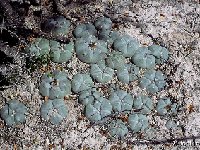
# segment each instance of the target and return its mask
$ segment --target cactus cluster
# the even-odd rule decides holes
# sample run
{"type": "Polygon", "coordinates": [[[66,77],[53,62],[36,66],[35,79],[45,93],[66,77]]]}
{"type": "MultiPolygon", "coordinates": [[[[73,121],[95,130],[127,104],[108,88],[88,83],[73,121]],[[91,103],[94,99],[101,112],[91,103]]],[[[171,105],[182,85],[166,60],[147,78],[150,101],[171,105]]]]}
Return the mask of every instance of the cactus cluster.
{"type": "MultiPolygon", "coordinates": [[[[78,102],[84,105],[84,115],[92,122],[99,121],[110,115],[117,113],[120,114],[127,115],[128,119],[125,121],[119,118],[110,122],[108,128],[110,135],[122,138],[128,133],[128,129],[131,129],[133,133],[144,132],[149,134],[152,130],[149,125],[148,116],[152,113],[155,107],[158,116],[175,115],[177,112],[177,104],[171,102],[170,98],[165,98],[159,99],[157,104],[154,104],[151,96],[164,89],[166,82],[166,77],[159,69],[155,70],[155,65],[160,65],[167,61],[169,53],[167,49],[158,45],[153,45],[146,47],[141,47],[138,41],[130,35],[121,35],[119,32],[112,30],[112,21],[108,18],[100,17],[93,23],[84,23],[77,25],[73,32],[75,37],[74,40],[67,44],[41,38],[34,39],[26,48],[26,52],[33,56],[40,57],[46,55],[50,57],[53,62],[62,63],[69,61],[72,56],[74,48],[78,59],[84,63],[90,64],[90,71],[86,73],[78,73],[70,80],[65,72],[56,70],[45,73],[41,78],[39,89],[41,95],[48,98],[41,106],[41,116],[44,120],[49,121],[53,124],[59,124],[62,120],[68,116],[68,109],[63,98],[72,94],[78,94],[78,102]],[[139,95],[135,96],[124,90],[117,88],[111,91],[107,97],[97,90],[99,84],[110,84],[114,77],[117,77],[117,80],[127,85],[134,81],[138,81],[139,87],[145,90],[148,95],[139,95]]],[[[8,125],[16,124],[19,122],[24,122],[24,115],[27,111],[23,105],[23,111],[18,111],[18,105],[22,108],[21,104],[14,101],[16,105],[14,108],[12,103],[8,103],[1,111],[1,115],[8,125]],[[11,109],[17,112],[16,117],[9,113],[11,109]]],[[[44,27],[45,31],[57,36],[67,36],[71,22],[62,17],[47,20],[47,21],[44,27]]],[[[168,128],[173,128],[173,122],[167,123],[168,128]]]]}
{"type": "Polygon", "coordinates": [[[58,63],[62,63],[67,62],[71,59],[74,49],[74,43],[72,42],[67,43],[69,44],[65,44],[52,40],[48,40],[44,38],[35,38],[37,39],[33,39],[33,40],[25,49],[26,53],[27,53],[32,56],[35,56],[36,58],[49,57],[53,62],[58,63]]]}
{"type": "Polygon", "coordinates": [[[49,121],[53,124],[58,124],[66,117],[68,113],[68,109],[64,101],[64,97],[70,94],[71,94],[71,82],[67,77],[66,73],[62,71],[55,70],[52,72],[48,72],[43,75],[41,79],[41,84],[40,82],[39,90],[41,95],[48,98],[48,100],[43,103],[41,107],[41,117],[45,119],[46,120],[51,120],[49,121]]]}
{"type": "MultiPolygon", "coordinates": [[[[32,57],[33,56],[37,58],[49,57],[53,62],[57,63],[61,63],[68,62],[71,58],[74,51],[74,43],[75,42],[71,41],[68,43],[61,43],[57,41],[39,37],[39,38],[32,39],[30,43],[26,46],[25,51],[28,54],[32,57]]],[[[70,28],[71,24],[70,21],[61,16],[56,17],[52,18],[51,18],[46,21],[45,21],[43,30],[45,30],[43,31],[51,34],[51,35],[56,36],[68,37],[68,35],[70,28]]]]}
{"type": "MultiPolygon", "coordinates": [[[[82,24],[78,25],[74,32],[75,38],[76,36],[75,47],[76,55],[81,61],[90,65],[90,75],[94,82],[105,84],[110,83],[116,72],[117,79],[121,82],[127,84],[137,80],[141,88],[147,91],[147,93],[154,94],[164,89],[166,82],[164,73],[159,70],[155,70],[156,66],[162,64],[167,61],[169,53],[167,49],[158,45],[152,45],[148,47],[140,47],[139,42],[134,38],[129,35],[121,35],[116,31],[112,31],[112,22],[109,18],[101,17],[95,21],[94,25],[89,23],[87,24],[82,24]],[[130,61],[126,63],[128,58],[130,61]]],[[[129,127],[133,133],[144,132],[148,134],[154,131],[149,125],[148,116],[155,107],[152,98],[146,95],[133,96],[125,91],[118,89],[111,92],[109,97],[107,98],[97,91],[94,86],[89,89],[77,92],[79,95],[79,102],[85,106],[84,112],[86,117],[93,122],[98,121],[116,112],[124,114],[128,113],[128,121],[127,123],[119,119],[111,121],[108,128],[111,135],[121,138],[127,134],[129,127]],[[129,113],[132,110],[136,110],[136,112],[129,113]]],[[[165,106],[157,102],[156,109],[158,113],[165,112],[165,106]]],[[[172,110],[175,114],[174,105],[172,105],[172,110]]],[[[77,79],[77,84],[83,83],[77,79]]]]}

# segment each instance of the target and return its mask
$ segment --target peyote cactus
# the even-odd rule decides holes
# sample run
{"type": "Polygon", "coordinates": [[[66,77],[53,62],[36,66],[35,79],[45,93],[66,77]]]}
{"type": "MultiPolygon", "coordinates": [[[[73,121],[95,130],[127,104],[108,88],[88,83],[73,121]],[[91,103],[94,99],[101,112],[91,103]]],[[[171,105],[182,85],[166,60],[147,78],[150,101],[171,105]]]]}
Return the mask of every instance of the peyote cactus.
{"type": "Polygon", "coordinates": [[[115,40],[113,44],[114,46],[114,50],[118,51],[122,53],[124,57],[132,57],[136,52],[139,47],[139,42],[138,44],[137,40],[132,37],[128,35],[124,35],[120,37],[115,40]]]}
{"type": "Polygon", "coordinates": [[[169,52],[166,48],[159,45],[152,45],[147,48],[152,52],[152,54],[155,56],[156,60],[157,65],[158,64],[162,64],[167,60],[169,56],[168,57],[169,53],[169,52]]]}
{"type": "Polygon", "coordinates": [[[85,110],[85,114],[88,119],[93,122],[98,121],[107,116],[111,114],[112,110],[112,106],[109,100],[106,99],[102,97],[97,98],[94,102],[94,103],[86,105],[85,110]]]}
{"type": "Polygon", "coordinates": [[[139,78],[139,84],[141,88],[146,88],[147,91],[153,94],[154,93],[158,92],[159,91],[164,88],[165,84],[166,84],[165,77],[161,71],[149,70],[144,73],[144,78],[143,76],[140,80],[139,78]]]}
{"type": "Polygon", "coordinates": [[[108,53],[107,44],[106,42],[101,40],[97,40],[97,38],[91,35],[87,36],[89,37],[83,37],[76,40],[75,47],[76,52],[77,56],[82,62],[89,63],[96,63],[101,60],[103,60],[106,56],[107,51],[108,53]]]}
{"type": "Polygon", "coordinates": [[[138,79],[139,75],[139,71],[140,71],[139,67],[135,66],[137,65],[129,64],[125,64],[125,66],[117,70],[117,77],[119,81],[123,83],[127,83],[127,84],[138,79]]]}
{"type": "Polygon", "coordinates": [[[78,96],[79,103],[80,103],[86,106],[87,104],[91,104],[94,103],[95,100],[101,97],[101,93],[99,92],[94,88],[90,89],[84,91],[81,91],[79,97],[78,96]]]}
{"type": "Polygon", "coordinates": [[[134,113],[130,115],[129,114],[128,120],[128,124],[129,122],[130,127],[134,133],[139,132],[144,132],[148,127],[149,126],[148,119],[145,115],[138,113],[134,113]]]}
{"type": "Polygon", "coordinates": [[[157,104],[156,109],[158,114],[162,116],[171,115],[177,114],[177,104],[175,103],[172,104],[171,100],[169,100],[171,99],[166,97],[161,99],[160,99],[157,104]]]}
{"type": "Polygon", "coordinates": [[[99,17],[95,22],[95,27],[99,30],[108,30],[112,28],[112,22],[110,18],[103,17],[99,17]]]}
{"type": "Polygon", "coordinates": [[[118,32],[114,31],[107,30],[104,30],[100,31],[98,36],[100,40],[102,40],[108,43],[109,44],[113,44],[114,40],[116,40],[120,35],[118,32]]]}
{"type": "Polygon", "coordinates": [[[50,49],[51,47],[50,54],[51,60],[54,62],[61,63],[69,61],[69,60],[72,56],[74,49],[74,44],[75,43],[71,42],[67,44],[62,44],[56,41],[51,40],[50,43],[50,49]]]}
{"type": "Polygon", "coordinates": [[[101,61],[96,64],[93,64],[92,63],[90,72],[93,79],[94,78],[97,82],[101,83],[105,83],[110,81],[111,80],[112,80],[114,74],[114,70],[113,69],[108,67],[105,65],[105,61],[101,61]]]}
{"type": "Polygon", "coordinates": [[[50,50],[49,40],[48,40],[44,38],[37,38],[33,40],[25,49],[26,53],[30,54],[31,56],[40,57],[44,55],[48,55],[50,50]]]}
{"type": "Polygon", "coordinates": [[[114,111],[120,112],[124,111],[128,110],[127,111],[132,109],[133,101],[133,99],[131,95],[125,91],[121,90],[116,90],[118,91],[113,91],[110,96],[109,99],[109,100],[111,103],[114,111]]]}
{"type": "Polygon", "coordinates": [[[27,108],[24,104],[16,100],[10,100],[1,110],[1,116],[5,121],[8,126],[15,126],[24,122],[25,122],[26,118],[27,108]]]}
{"type": "Polygon", "coordinates": [[[137,66],[143,68],[150,69],[155,67],[155,58],[151,51],[146,47],[139,47],[138,49],[132,57],[132,59],[131,57],[133,63],[137,66]]]}
{"type": "Polygon", "coordinates": [[[153,108],[153,104],[152,99],[151,100],[148,96],[144,95],[141,95],[135,98],[134,99],[134,108],[140,110],[141,113],[145,114],[149,114],[153,108]]]}
{"type": "Polygon", "coordinates": [[[176,130],[178,127],[175,121],[173,120],[168,120],[165,125],[168,130],[176,130]]]}
{"type": "Polygon", "coordinates": [[[40,92],[42,96],[46,96],[50,98],[51,99],[64,98],[64,96],[71,94],[71,83],[68,79],[66,73],[62,71],[54,70],[52,73],[48,72],[43,75],[41,79],[42,81],[39,88],[40,92]]]}
{"type": "Polygon", "coordinates": [[[70,25],[71,25],[70,21],[66,19],[62,16],[58,16],[58,17],[51,18],[47,20],[44,24],[44,31],[50,33],[54,36],[61,36],[66,37],[69,32],[70,25]]]}
{"type": "Polygon", "coordinates": [[[49,100],[43,103],[41,107],[41,117],[47,121],[49,121],[53,124],[59,124],[68,114],[68,108],[66,107],[63,99],[58,99],[50,100],[49,98],[49,100]]]}
{"type": "Polygon", "coordinates": [[[85,37],[86,39],[88,35],[91,35],[96,36],[97,34],[97,29],[96,31],[95,26],[89,23],[85,24],[80,24],[75,28],[74,33],[75,37],[78,38],[85,37]]]}
{"type": "Polygon", "coordinates": [[[89,74],[77,74],[73,76],[72,83],[72,88],[73,92],[78,93],[85,90],[91,89],[94,85],[93,81],[92,80],[92,79],[89,74]]]}
{"type": "Polygon", "coordinates": [[[110,54],[109,55],[107,59],[106,57],[106,63],[110,68],[117,69],[122,69],[124,67],[125,63],[125,57],[119,52],[114,52],[110,54]]]}
{"type": "Polygon", "coordinates": [[[128,129],[125,123],[123,122],[121,121],[123,120],[116,119],[118,120],[114,120],[109,124],[109,128],[107,129],[109,129],[109,133],[110,133],[112,137],[122,138],[128,133],[128,129]]]}

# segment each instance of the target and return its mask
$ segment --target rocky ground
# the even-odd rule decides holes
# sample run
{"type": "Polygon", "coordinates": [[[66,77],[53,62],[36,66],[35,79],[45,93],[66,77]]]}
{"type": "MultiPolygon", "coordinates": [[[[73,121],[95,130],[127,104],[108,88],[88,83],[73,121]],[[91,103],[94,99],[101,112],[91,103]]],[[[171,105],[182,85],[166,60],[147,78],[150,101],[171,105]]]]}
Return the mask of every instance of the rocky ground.
{"type": "MultiPolygon", "coordinates": [[[[132,0],[98,0],[91,2],[86,0],[82,1],[77,0],[72,2],[65,0],[46,0],[36,1],[11,0],[11,5],[14,11],[17,11],[22,21],[18,20],[16,26],[23,23],[23,28],[15,28],[9,21],[5,8],[0,11],[0,47],[1,52],[0,69],[1,74],[0,101],[0,108],[4,106],[6,101],[8,101],[12,98],[16,98],[28,107],[27,122],[15,128],[5,126],[4,121],[0,118],[0,149],[85,149],[178,149],[200,149],[200,124],[199,111],[200,105],[199,101],[200,93],[200,72],[199,68],[200,60],[200,2],[197,0],[180,1],[182,0],[159,0],[155,1],[145,0],[140,1],[132,0]],[[111,138],[104,128],[100,124],[92,125],[83,115],[83,106],[79,104],[76,95],[69,96],[65,101],[69,108],[69,116],[60,125],[56,126],[42,120],[40,116],[40,108],[45,98],[40,96],[38,88],[40,82],[40,78],[44,72],[46,66],[41,66],[33,71],[27,68],[28,60],[23,48],[29,41],[30,37],[37,37],[43,35],[40,32],[40,24],[47,18],[56,14],[61,14],[70,20],[75,25],[81,22],[94,22],[95,18],[103,15],[111,18],[114,24],[113,29],[130,35],[138,40],[141,46],[147,46],[153,44],[158,44],[167,47],[170,52],[170,59],[163,69],[168,76],[168,87],[154,97],[169,95],[180,107],[177,116],[172,118],[179,127],[174,130],[169,130],[164,126],[169,118],[164,118],[154,115],[150,115],[150,123],[156,127],[155,135],[153,139],[137,134],[130,133],[123,139],[117,139],[111,138]]],[[[58,68],[63,68],[70,78],[78,72],[87,72],[88,66],[78,60],[75,54],[69,63],[60,65],[53,63],[50,64],[51,69],[58,68]]],[[[113,80],[112,82],[119,84],[121,88],[125,88],[134,95],[141,91],[135,84],[131,85],[125,85],[113,80]]],[[[105,95],[107,91],[102,91],[105,95]]]]}

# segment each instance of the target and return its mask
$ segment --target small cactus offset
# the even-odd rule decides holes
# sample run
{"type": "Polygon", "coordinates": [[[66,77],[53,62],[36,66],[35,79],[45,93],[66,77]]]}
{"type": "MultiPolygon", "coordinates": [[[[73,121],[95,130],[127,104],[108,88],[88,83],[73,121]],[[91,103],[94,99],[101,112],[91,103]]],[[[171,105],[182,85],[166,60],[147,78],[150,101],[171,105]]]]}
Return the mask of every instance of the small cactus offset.
{"type": "Polygon", "coordinates": [[[74,44],[75,43],[71,42],[67,44],[62,44],[56,41],[51,40],[50,43],[50,48],[51,48],[50,52],[50,56],[52,61],[57,63],[61,63],[69,61],[71,59],[74,49],[74,44]]]}
{"type": "Polygon", "coordinates": [[[147,128],[148,130],[149,122],[148,124],[148,119],[145,115],[138,113],[132,113],[134,114],[130,114],[128,118],[128,122],[130,127],[134,133],[139,132],[144,132],[147,128]]]}
{"type": "Polygon", "coordinates": [[[141,113],[145,114],[149,114],[153,108],[153,104],[152,99],[151,100],[148,96],[142,95],[139,96],[134,98],[134,108],[140,110],[141,113]]]}
{"type": "Polygon", "coordinates": [[[47,121],[49,121],[53,124],[57,125],[58,124],[66,117],[67,117],[68,113],[68,109],[65,104],[63,99],[56,99],[52,100],[48,99],[50,100],[44,102],[41,107],[41,117],[47,121]]]}
{"type": "Polygon", "coordinates": [[[110,68],[117,69],[122,69],[124,67],[125,63],[125,57],[121,54],[123,53],[117,52],[112,52],[114,53],[110,53],[108,57],[106,59],[106,63],[110,68]]]}
{"type": "Polygon", "coordinates": [[[89,74],[77,74],[73,76],[72,83],[72,88],[73,92],[78,93],[85,90],[92,89],[90,88],[94,87],[94,84],[92,79],[89,74]]]}
{"type": "Polygon", "coordinates": [[[106,99],[102,97],[97,98],[94,102],[94,103],[86,105],[85,110],[85,114],[88,119],[93,122],[98,121],[111,114],[112,110],[112,106],[109,100],[106,99]]]}
{"type": "Polygon", "coordinates": [[[123,122],[121,122],[123,121],[118,119],[116,120],[112,120],[112,121],[109,125],[109,132],[112,137],[121,138],[122,138],[128,133],[128,129],[125,123],[123,122]]]}
{"type": "Polygon", "coordinates": [[[127,84],[138,79],[139,77],[139,71],[140,71],[139,67],[135,66],[137,65],[129,64],[125,64],[125,66],[117,70],[117,77],[119,81],[123,83],[127,83],[127,84]]]}
{"type": "Polygon", "coordinates": [[[155,67],[155,57],[150,50],[146,47],[142,47],[138,48],[138,49],[132,57],[132,59],[131,57],[132,61],[136,66],[147,69],[151,69],[155,67]]]}
{"type": "Polygon", "coordinates": [[[149,70],[144,73],[144,78],[143,76],[140,80],[139,78],[139,84],[141,88],[145,88],[149,93],[153,93],[152,94],[157,92],[163,89],[166,84],[165,77],[162,72],[158,70],[158,71],[153,70],[149,70]]]}
{"type": "Polygon", "coordinates": [[[118,51],[122,53],[124,57],[131,57],[135,54],[139,47],[139,44],[136,39],[135,39],[128,35],[124,35],[120,37],[115,40],[113,44],[114,46],[114,50],[118,51]]]}
{"type": "Polygon", "coordinates": [[[86,106],[87,104],[91,104],[94,103],[95,100],[101,97],[101,93],[96,90],[95,88],[93,88],[83,91],[81,91],[79,97],[78,96],[79,103],[80,103],[86,106]]]}
{"type": "Polygon", "coordinates": [[[174,130],[178,129],[178,127],[175,121],[173,120],[167,120],[166,124],[165,125],[168,130],[174,130]]]}
{"type": "Polygon", "coordinates": [[[13,127],[20,124],[25,122],[26,118],[27,111],[27,107],[22,103],[16,100],[11,100],[0,110],[1,116],[5,121],[7,126],[13,126],[13,127]]]}
{"type": "Polygon", "coordinates": [[[91,70],[90,71],[91,75],[97,82],[102,83],[106,83],[110,81],[111,80],[112,80],[114,74],[114,70],[113,69],[106,66],[105,61],[101,61],[96,64],[92,64],[91,66],[91,70]]]}
{"type": "Polygon", "coordinates": [[[109,100],[111,103],[114,111],[120,112],[125,111],[130,111],[132,108],[133,103],[133,99],[131,95],[125,91],[121,90],[116,90],[118,91],[113,91],[110,96],[109,99],[109,100]]]}
{"type": "Polygon", "coordinates": [[[168,49],[167,49],[164,47],[157,45],[152,45],[147,48],[152,52],[152,54],[155,56],[156,60],[157,65],[158,64],[162,64],[166,61],[167,61],[169,56],[169,52],[168,49]]]}
{"type": "Polygon", "coordinates": [[[98,36],[100,40],[102,40],[106,42],[111,45],[113,44],[113,43],[120,35],[118,32],[114,31],[107,30],[103,30],[101,31],[100,31],[98,36]]]}

